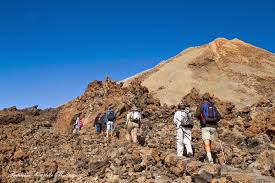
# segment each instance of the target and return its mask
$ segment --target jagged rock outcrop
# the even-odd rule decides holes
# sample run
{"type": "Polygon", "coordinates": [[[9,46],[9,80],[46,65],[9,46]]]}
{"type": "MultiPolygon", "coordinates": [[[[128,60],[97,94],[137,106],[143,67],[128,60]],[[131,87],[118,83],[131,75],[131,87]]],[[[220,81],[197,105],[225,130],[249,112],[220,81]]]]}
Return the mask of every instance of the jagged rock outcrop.
{"type": "Polygon", "coordinates": [[[18,123],[19,123],[25,120],[26,118],[35,116],[39,116],[41,111],[41,110],[38,109],[38,106],[35,106],[21,110],[19,110],[15,107],[7,108],[0,111],[0,124],[18,123]]]}
{"type": "Polygon", "coordinates": [[[108,77],[104,82],[95,81],[88,85],[87,89],[82,96],[80,96],[64,105],[60,107],[60,111],[58,115],[56,126],[56,130],[60,132],[71,132],[71,124],[74,120],[76,115],[81,114],[85,119],[84,123],[89,126],[94,119],[97,113],[101,112],[102,114],[111,105],[115,110],[118,115],[118,121],[120,122],[121,119],[125,118],[127,111],[134,105],[142,109],[146,108],[145,107],[153,105],[160,106],[160,102],[152,97],[146,87],[141,86],[141,83],[137,80],[133,81],[131,87],[123,88],[121,83],[112,82],[108,77]]]}

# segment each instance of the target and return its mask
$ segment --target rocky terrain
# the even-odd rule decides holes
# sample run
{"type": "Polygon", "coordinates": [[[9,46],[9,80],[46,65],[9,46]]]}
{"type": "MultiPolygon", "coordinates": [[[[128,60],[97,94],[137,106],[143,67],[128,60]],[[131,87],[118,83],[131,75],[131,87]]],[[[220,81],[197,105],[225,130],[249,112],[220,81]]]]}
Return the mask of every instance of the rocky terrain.
{"type": "Polygon", "coordinates": [[[143,86],[146,86],[154,97],[159,99],[162,104],[175,105],[181,100],[181,97],[189,93],[192,88],[196,88],[203,92],[208,92],[213,94],[222,100],[233,102],[238,109],[255,103],[264,96],[273,100],[275,99],[275,55],[265,50],[261,49],[237,39],[229,40],[223,38],[219,38],[209,43],[201,46],[189,48],[181,52],[177,55],[163,62],[157,66],[147,71],[132,77],[124,81],[127,86],[133,79],[137,78],[141,80],[143,86]]]}
{"type": "MultiPolygon", "coordinates": [[[[236,108],[234,103],[225,101],[219,98],[212,97],[223,117],[219,124],[218,131],[226,159],[226,165],[222,165],[218,162],[223,158],[219,141],[215,141],[214,146],[215,164],[211,165],[205,162],[205,154],[202,144],[200,129],[197,121],[193,131],[193,138],[194,158],[180,158],[176,156],[175,141],[175,127],[172,123],[172,117],[176,110],[176,106],[161,105],[160,100],[154,98],[147,88],[141,85],[141,80],[135,79],[126,86],[116,83],[107,78],[104,82],[94,81],[88,86],[84,94],[62,106],[56,109],[40,110],[34,107],[23,110],[19,110],[14,107],[0,111],[0,155],[1,175],[0,182],[128,182],[155,182],[159,183],[174,182],[210,182],[214,183],[259,182],[275,182],[275,108],[272,100],[264,96],[255,104],[241,108],[236,108]],[[97,113],[105,110],[109,106],[113,106],[118,115],[117,125],[114,138],[108,139],[103,135],[97,135],[91,123],[97,113]],[[124,121],[127,112],[134,104],[142,110],[142,128],[139,133],[139,139],[140,145],[129,144],[125,139],[124,121]],[[71,125],[78,113],[84,116],[84,128],[79,135],[72,135],[71,125]]],[[[181,96],[181,100],[189,104],[192,111],[201,101],[201,96],[204,92],[192,87],[187,94],[181,96]]]]}

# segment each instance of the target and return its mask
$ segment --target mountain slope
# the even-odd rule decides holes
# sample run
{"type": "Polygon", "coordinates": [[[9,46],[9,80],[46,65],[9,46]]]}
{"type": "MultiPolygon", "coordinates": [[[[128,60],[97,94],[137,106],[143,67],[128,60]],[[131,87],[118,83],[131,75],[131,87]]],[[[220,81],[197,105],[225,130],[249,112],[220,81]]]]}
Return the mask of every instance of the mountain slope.
{"type": "MultiPolygon", "coordinates": [[[[275,165],[274,159],[275,155],[275,108],[273,103],[268,100],[259,101],[256,105],[240,110],[235,110],[233,105],[214,98],[215,103],[223,117],[218,126],[219,140],[215,139],[212,144],[213,156],[215,164],[209,164],[205,162],[205,153],[199,124],[196,120],[192,133],[192,144],[194,151],[194,158],[180,157],[176,155],[176,142],[175,133],[178,128],[172,123],[173,115],[176,110],[175,106],[160,105],[148,92],[147,88],[141,86],[139,82],[132,82],[127,88],[107,79],[103,82],[95,81],[89,84],[84,94],[57,109],[40,110],[35,107],[22,110],[18,110],[14,107],[0,111],[0,162],[1,168],[0,175],[0,182],[96,182],[120,182],[124,183],[133,182],[149,183],[154,182],[173,182],[177,183],[206,182],[259,182],[274,183],[275,165]],[[90,122],[94,119],[93,115],[111,105],[115,108],[117,116],[114,138],[107,139],[104,134],[96,134],[93,126],[90,122]],[[132,105],[139,106],[142,116],[141,128],[138,133],[139,145],[126,142],[125,118],[132,105]],[[84,117],[85,124],[79,135],[73,135],[70,123],[76,114],[81,113],[84,117]],[[223,151],[226,157],[227,165],[218,164],[223,157],[223,151]],[[67,129],[67,133],[56,133],[67,129]],[[218,144],[223,144],[223,150],[218,144]]],[[[195,110],[196,106],[201,102],[202,95],[195,90],[188,95],[183,97],[190,105],[191,111],[195,110]]]]}
{"type": "Polygon", "coordinates": [[[274,89],[275,83],[275,55],[271,53],[246,43],[237,39],[229,40],[223,38],[219,38],[208,44],[197,47],[190,48],[183,51],[174,57],[162,63],[154,68],[130,78],[125,83],[126,85],[135,78],[142,80],[142,85],[146,86],[149,90],[156,98],[160,99],[161,103],[176,104],[180,101],[181,97],[187,94],[194,87],[200,90],[202,93],[209,92],[220,98],[220,99],[233,102],[238,108],[255,103],[263,96],[275,99],[274,89]]]}

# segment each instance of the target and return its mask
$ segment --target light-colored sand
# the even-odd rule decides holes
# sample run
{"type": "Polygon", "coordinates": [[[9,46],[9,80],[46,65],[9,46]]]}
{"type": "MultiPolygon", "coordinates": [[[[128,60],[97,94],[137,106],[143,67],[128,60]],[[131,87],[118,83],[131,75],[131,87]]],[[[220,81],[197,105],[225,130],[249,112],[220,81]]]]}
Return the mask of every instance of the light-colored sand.
{"type": "Polygon", "coordinates": [[[182,97],[190,92],[193,87],[199,89],[201,93],[209,92],[223,100],[235,103],[237,107],[241,107],[252,104],[258,101],[261,97],[265,95],[261,90],[261,83],[256,80],[259,78],[270,78],[265,85],[270,93],[268,96],[274,97],[272,94],[273,90],[269,88],[269,85],[274,83],[275,75],[274,54],[270,53],[258,48],[252,46],[236,39],[230,41],[225,39],[218,39],[208,44],[198,47],[190,48],[174,57],[163,63],[155,69],[147,71],[147,75],[143,76],[143,74],[137,75],[143,80],[142,85],[148,87],[149,91],[163,103],[170,105],[179,103],[182,97]]]}

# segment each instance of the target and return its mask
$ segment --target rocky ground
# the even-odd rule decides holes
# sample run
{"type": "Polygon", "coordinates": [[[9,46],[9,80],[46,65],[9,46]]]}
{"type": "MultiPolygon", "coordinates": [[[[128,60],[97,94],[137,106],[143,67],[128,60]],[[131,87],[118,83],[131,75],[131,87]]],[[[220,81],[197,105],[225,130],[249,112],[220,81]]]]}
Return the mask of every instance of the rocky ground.
{"type": "MultiPolygon", "coordinates": [[[[203,148],[199,126],[197,121],[193,131],[194,158],[180,158],[176,156],[175,141],[175,127],[172,123],[172,118],[176,108],[175,106],[160,105],[160,101],[153,98],[146,88],[140,85],[140,81],[134,80],[129,86],[124,87],[107,79],[103,82],[95,81],[90,84],[84,94],[57,109],[39,110],[36,106],[23,110],[18,110],[14,107],[0,111],[0,152],[1,175],[0,182],[149,182],[210,182],[214,183],[225,182],[275,182],[275,141],[274,137],[275,131],[275,107],[271,100],[263,98],[258,103],[239,110],[232,103],[213,98],[224,118],[219,123],[218,130],[225,154],[226,160],[226,165],[220,165],[218,160],[222,158],[220,142],[215,140],[214,149],[215,164],[211,165],[205,162],[205,153],[203,148]],[[103,135],[96,135],[91,123],[98,111],[104,111],[109,104],[113,106],[119,116],[114,138],[108,139],[103,135]],[[126,142],[124,124],[126,113],[134,104],[142,110],[142,128],[139,133],[139,139],[140,145],[134,145],[126,142]],[[85,125],[79,136],[71,134],[71,124],[75,116],[81,113],[85,118],[85,125]]],[[[189,103],[192,111],[200,103],[201,94],[198,90],[192,89],[189,94],[182,98],[182,101],[189,103]]]]}

